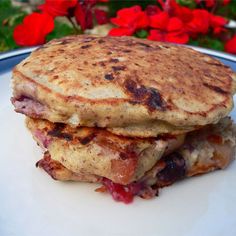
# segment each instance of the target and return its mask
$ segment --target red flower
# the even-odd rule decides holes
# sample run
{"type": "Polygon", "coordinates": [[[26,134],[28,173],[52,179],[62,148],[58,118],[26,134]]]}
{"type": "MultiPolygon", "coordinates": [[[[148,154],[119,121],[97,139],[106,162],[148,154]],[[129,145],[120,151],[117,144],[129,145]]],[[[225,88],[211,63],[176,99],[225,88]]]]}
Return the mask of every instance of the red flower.
{"type": "Polygon", "coordinates": [[[218,34],[225,30],[224,28],[223,28],[226,23],[227,25],[228,19],[227,21],[224,17],[218,16],[211,14],[210,17],[210,25],[213,29],[213,32],[216,34],[218,34]]]}
{"type": "Polygon", "coordinates": [[[45,43],[45,41],[46,35],[50,33],[54,28],[54,23],[53,19],[50,15],[43,13],[32,13],[24,18],[23,23],[15,27],[13,34],[14,39],[17,44],[21,46],[32,46],[39,45],[45,43]]]}
{"type": "Polygon", "coordinates": [[[54,17],[59,16],[64,16],[68,15],[68,9],[71,8],[75,7],[77,0],[46,0],[45,4],[40,5],[38,8],[44,12],[45,12],[54,17]]]}
{"type": "Polygon", "coordinates": [[[236,33],[231,39],[226,42],[225,47],[225,51],[232,54],[236,54],[236,33]]]}
{"type": "Polygon", "coordinates": [[[222,3],[223,5],[227,5],[232,1],[230,0],[223,0],[222,3]]]}
{"type": "Polygon", "coordinates": [[[131,34],[135,32],[138,29],[146,28],[148,25],[148,18],[146,14],[142,10],[140,6],[137,5],[129,8],[124,8],[118,11],[117,13],[117,17],[111,19],[111,22],[121,28],[120,32],[132,32],[131,34]],[[123,29],[126,28],[125,30],[123,29]]]}
{"type": "Polygon", "coordinates": [[[187,23],[188,22],[192,19],[193,15],[192,10],[186,7],[180,5],[174,0],[170,0],[169,3],[168,9],[166,10],[168,10],[168,14],[171,16],[173,16],[177,17],[181,19],[183,23],[187,23]]]}
{"type": "Polygon", "coordinates": [[[205,0],[206,7],[212,8],[210,7],[212,7],[216,4],[216,0],[205,0]]]}
{"type": "Polygon", "coordinates": [[[148,5],[145,10],[145,14],[146,12],[147,16],[151,16],[156,14],[160,12],[161,11],[157,5],[148,5]]]}
{"type": "Polygon", "coordinates": [[[110,36],[131,36],[134,32],[134,31],[128,28],[114,28],[110,30],[109,33],[110,36]]]}
{"type": "Polygon", "coordinates": [[[104,24],[108,23],[109,21],[107,14],[108,13],[103,10],[97,9],[94,10],[95,17],[97,21],[97,23],[101,25],[104,24]]]}
{"type": "Polygon", "coordinates": [[[79,2],[76,6],[75,11],[74,13],[76,21],[81,27],[82,30],[89,29],[90,29],[93,27],[93,23],[92,8],[96,3],[98,1],[94,0],[85,0],[81,2],[79,2]]]}
{"type": "Polygon", "coordinates": [[[193,17],[192,18],[186,25],[186,29],[191,35],[195,35],[199,33],[206,34],[208,31],[210,24],[210,14],[208,11],[199,9],[194,9],[192,13],[193,13],[193,17]]]}
{"type": "Polygon", "coordinates": [[[154,15],[149,17],[150,22],[149,23],[150,27],[157,28],[162,30],[166,30],[165,29],[167,25],[169,20],[169,16],[167,12],[162,12],[158,14],[156,14],[154,15]]]}
{"type": "Polygon", "coordinates": [[[175,17],[169,17],[168,13],[166,12],[162,12],[153,16],[150,16],[150,26],[156,29],[150,30],[150,34],[147,38],[151,40],[162,41],[166,41],[176,43],[187,43],[189,39],[189,37],[183,30],[183,23],[179,18],[175,17]]]}

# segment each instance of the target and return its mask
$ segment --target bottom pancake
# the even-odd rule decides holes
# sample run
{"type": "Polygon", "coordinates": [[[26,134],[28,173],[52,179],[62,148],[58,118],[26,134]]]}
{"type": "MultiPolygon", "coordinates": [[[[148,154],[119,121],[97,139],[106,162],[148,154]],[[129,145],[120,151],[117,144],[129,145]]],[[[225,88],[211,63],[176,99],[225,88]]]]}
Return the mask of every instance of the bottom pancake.
{"type": "Polygon", "coordinates": [[[65,127],[58,129],[55,124],[41,120],[27,119],[27,125],[37,142],[46,149],[43,159],[36,164],[42,168],[55,179],[60,180],[66,180],[96,182],[102,183],[102,187],[96,190],[101,192],[108,191],[112,194],[113,198],[119,201],[130,202],[136,194],[143,198],[151,198],[158,194],[158,189],[162,187],[170,185],[178,180],[188,177],[209,172],[218,169],[224,169],[234,159],[236,142],[236,129],[229,117],[223,119],[217,124],[207,126],[199,130],[188,133],[184,141],[183,136],[173,137],[163,137],[155,139],[133,139],[116,136],[104,130],[94,128],[92,133],[96,133],[95,137],[88,142],[81,142],[82,137],[88,135],[87,127],[85,132],[82,127],[83,135],[76,129],[65,127]],[[91,146],[100,146],[100,151],[96,153],[91,146]],[[83,159],[85,154],[89,161],[84,166],[83,159]],[[102,158],[107,158],[107,153],[109,161],[104,163],[102,158]],[[99,139],[106,139],[101,144],[99,139]],[[113,160],[116,164],[111,169],[113,160]],[[125,155],[121,153],[126,152],[131,154],[125,155]],[[58,159],[58,153],[63,156],[58,159]],[[71,148],[70,152],[64,151],[71,148]],[[74,163],[69,159],[74,158],[74,163]],[[84,149],[89,150],[84,153],[84,149]],[[72,165],[77,165],[76,168],[72,165]]]}
{"type": "Polygon", "coordinates": [[[185,135],[172,136],[163,138],[147,138],[143,139],[118,136],[100,128],[93,128],[83,127],[73,128],[67,125],[56,123],[52,123],[45,120],[27,118],[26,123],[32,133],[34,138],[43,149],[48,150],[52,159],[59,162],[68,169],[75,173],[79,173],[81,175],[91,175],[102,176],[112,180],[114,182],[125,185],[137,180],[141,178],[146,172],[152,168],[155,164],[163,155],[171,152],[175,149],[183,144],[185,135]]]}

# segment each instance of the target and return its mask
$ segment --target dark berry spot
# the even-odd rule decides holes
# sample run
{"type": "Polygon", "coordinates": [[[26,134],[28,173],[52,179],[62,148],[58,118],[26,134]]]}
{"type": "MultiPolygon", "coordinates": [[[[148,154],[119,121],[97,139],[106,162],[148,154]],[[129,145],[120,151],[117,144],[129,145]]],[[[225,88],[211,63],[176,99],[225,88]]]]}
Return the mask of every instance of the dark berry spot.
{"type": "Polygon", "coordinates": [[[115,77],[111,74],[107,74],[103,77],[107,80],[113,80],[114,78],[115,77]]]}
{"type": "Polygon", "coordinates": [[[80,47],[82,48],[80,49],[86,49],[92,46],[90,45],[84,45],[80,47]]]}

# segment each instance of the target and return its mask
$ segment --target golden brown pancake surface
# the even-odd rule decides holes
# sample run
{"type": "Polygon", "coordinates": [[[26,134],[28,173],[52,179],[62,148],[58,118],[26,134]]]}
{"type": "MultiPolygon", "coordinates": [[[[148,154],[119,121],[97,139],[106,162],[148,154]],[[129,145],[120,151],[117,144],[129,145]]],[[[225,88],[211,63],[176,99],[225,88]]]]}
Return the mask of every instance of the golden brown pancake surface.
{"type": "Polygon", "coordinates": [[[174,133],[184,130],[188,131],[209,123],[215,123],[232,109],[232,95],[235,86],[232,79],[233,73],[229,68],[217,60],[188,48],[169,44],[127,37],[99,37],[82,35],[80,36],[72,36],[52,41],[35,51],[25,60],[20,63],[13,71],[14,103],[16,110],[32,117],[48,119],[52,122],[60,122],[76,126],[90,126],[109,127],[111,131],[129,136],[141,136],[144,131],[141,127],[148,127],[150,123],[154,123],[155,128],[145,135],[145,137],[158,135],[158,125],[165,123],[166,127],[162,128],[167,134],[172,128],[174,133]],[[27,102],[21,106],[24,99],[32,101],[30,107],[27,102]],[[32,109],[32,104],[37,103],[38,108],[32,109]],[[133,126],[133,130],[129,132],[128,128],[133,126]]]}

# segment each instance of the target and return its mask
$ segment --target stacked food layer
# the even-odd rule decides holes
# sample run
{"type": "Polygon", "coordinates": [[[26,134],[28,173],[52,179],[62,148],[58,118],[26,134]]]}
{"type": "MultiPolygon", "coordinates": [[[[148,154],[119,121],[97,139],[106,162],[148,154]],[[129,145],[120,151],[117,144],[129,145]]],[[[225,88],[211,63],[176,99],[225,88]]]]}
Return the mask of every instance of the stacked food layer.
{"type": "Polygon", "coordinates": [[[188,48],[179,46],[128,37],[101,37],[83,35],[68,37],[51,41],[35,51],[26,59],[16,66],[13,72],[13,96],[12,100],[15,110],[28,116],[26,123],[34,138],[44,151],[44,157],[36,164],[56,179],[95,182],[99,182],[104,185],[97,191],[109,191],[116,200],[127,202],[132,201],[134,195],[138,195],[144,198],[150,198],[158,194],[158,189],[185,177],[208,172],[217,169],[225,168],[234,157],[236,142],[236,129],[228,115],[233,106],[233,95],[236,89],[235,75],[232,70],[217,60],[188,48]]]}

